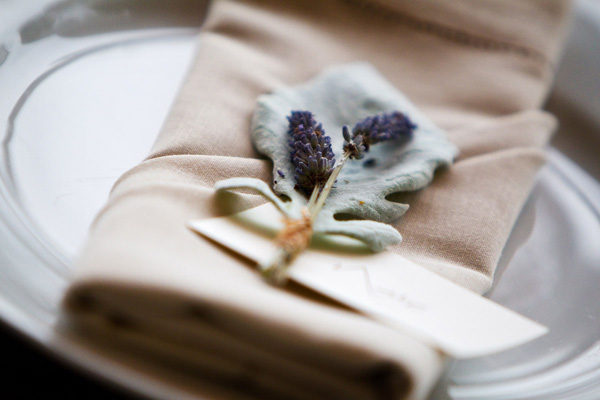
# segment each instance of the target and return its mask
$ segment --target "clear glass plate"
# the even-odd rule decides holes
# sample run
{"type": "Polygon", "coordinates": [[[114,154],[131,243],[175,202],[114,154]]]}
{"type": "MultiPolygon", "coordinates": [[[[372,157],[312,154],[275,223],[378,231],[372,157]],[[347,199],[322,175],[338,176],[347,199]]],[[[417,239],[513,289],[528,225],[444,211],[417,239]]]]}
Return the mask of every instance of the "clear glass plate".
{"type": "MultiPolygon", "coordinates": [[[[53,1],[23,2],[10,0],[0,4],[0,82],[0,118],[5,124],[0,170],[0,318],[57,355],[142,394],[179,399],[195,392],[180,387],[177,381],[84,343],[61,327],[60,300],[68,284],[71,263],[96,212],[102,206],[115,179],[145,156],[165,117],[193,55],[195,36],[206,6],[206,1],[147,2],[125,1],[53,1]]],[[[496,355],[456,363],[439,386],[435,398],[463,399],[590,398],[600,381],[600,319],[600,290],[600,185],[576,165],[578,161],[593,166],[593,147],[571,153],[574,163],[554,148],[504,251],[494,289],[488,294],[493,300],[551,327],[551,333],[524,346],[496,355]]],[[[573,148],[569,137],[556,142],[561,149],[573,148]]],[[[588,135],[600,135],[600,122],[588,135]]]]}

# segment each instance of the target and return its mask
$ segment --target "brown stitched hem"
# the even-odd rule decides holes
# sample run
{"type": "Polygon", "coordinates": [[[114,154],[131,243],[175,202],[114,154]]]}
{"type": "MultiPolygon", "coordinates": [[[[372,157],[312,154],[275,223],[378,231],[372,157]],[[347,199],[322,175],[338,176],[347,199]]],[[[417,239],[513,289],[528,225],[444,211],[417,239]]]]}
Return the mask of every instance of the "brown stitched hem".
{"type": "Polygon", "coordinates": [[[394,10],[389,9],[382,5],[377,4],[370,0],[338,0],[353,6],[359,7],[367,11],[375,12],[379,15],[417,31],[433,35],[453,42],[488,51],[494,51],[510,53],[528,58],[545,63],[552,64],[544,53],[534,49],[509,42],[493,39],[475,34],[452,27],[423,19],[394,10]]]}

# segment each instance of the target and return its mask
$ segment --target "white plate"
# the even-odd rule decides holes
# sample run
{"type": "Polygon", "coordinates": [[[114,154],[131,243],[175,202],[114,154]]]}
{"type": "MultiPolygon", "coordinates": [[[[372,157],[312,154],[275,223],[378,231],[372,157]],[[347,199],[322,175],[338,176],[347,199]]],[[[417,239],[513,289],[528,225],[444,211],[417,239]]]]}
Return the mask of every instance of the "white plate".
{"type": "MultiPolygon", "coordinates": [[[[101,207],[117,177],[144,157],[157,134],[193,54],[196,30],[186,27],[198,25],[205,2],[152,2],[151,7],[141,7],[134,0],[115,3],[101,1],[56,3],[50,0],[35,3],[11,1],[0,4],[0,63],[0,118],[6,126],[0,163],[0,318],[56,354],[139,393],[158,397],[179,398],[194,392],[165,374],[86,344],[60,325],[60,300],[67,286],[71,262],[96,211],[101,207]]],[[[549,165],[544,169],[510,239],[501,262],[501,277],[490,295],[495,300],[552,328],[552,333],[525,346],[490,357],[457,363],[439,389],[437,396],[458,399],[561,398],[563,392],[577,390],[586,399],[600,372],[600,349],[595,344],[600,338],[600,292],[596,289],[600,280],[600,191],[598,183],[556,150],[551,150],[549,165]]],[[[594,157],[589,151],[577,153],[593,167],[594,157]]],[[[556,141],[563,148],[568,148],[571,140],[556,141]]]]}

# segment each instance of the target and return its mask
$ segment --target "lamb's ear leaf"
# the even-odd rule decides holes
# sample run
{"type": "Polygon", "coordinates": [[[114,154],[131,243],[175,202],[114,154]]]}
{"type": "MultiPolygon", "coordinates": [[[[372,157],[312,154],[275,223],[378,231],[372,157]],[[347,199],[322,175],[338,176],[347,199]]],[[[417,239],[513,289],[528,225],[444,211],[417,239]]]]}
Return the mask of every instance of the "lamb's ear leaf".
{"type": "MultiPolygon", "coordinates": [[[[351,126],[365,117],[385,112],[401,111],[417,126],[410,141],[390,141],[372,146],[364,160],[349,160],[345,165],[315,225],[315,232],[326,232],[329,226],[341,226],[333,222],[333,215],[340,213],[353,214],[361,219],[389,223],[398,219],[409,207],[386,200],[386,196],[396,192],[417,190],[429,184],[436,168],[450,165],[458,152],[457,148],[447,140],[445,133],[424,115],[401,93],[369,64],[360,63],[334,67],[326,70],[311,81],[299,86],[282,88],[259,98],[258,107],[253,120],[252,139],[257,150],[273,161],[274,189],[276,193],[288,195],[296,203],[307,202],[295,189],[294,168],[290,159],[288,124],[286,117],[293,110],[311,110],[331,138],[333,151],[341,158],[343,145],[342,126],[347,125],[351,126]]],[[[345,225],[344,234],[363,239],[374,249],[381,249],[383,243],[391,243],[390,239],[367,238],[368,225],[355,222],[345,225]]],[[[387,229],[372,230],[372,235],[386,235],[387,229]]]]}
{"type": "Polygon", "coordinates": [[[354,238],[363,242],[373,251],[377,252],[385,250],[388,246],[400,243],[402,241],[402,237],[398,231],[390,225],[378,222],[367,220],[356,220],[338,221],[334,219],[322,219],[319,224],[315,227],[315,231],[321,233],[337,235],[342,235],[354,238]]]}
{"type": "Polygon", "coordinates": [[[224,190],[245,189],[250,189],[255,191],[274,204],[277,209],[285,216],[291,218],[295,217],[295,215],[292,211],[292,207],[281,200],[264,181],[255,178],[243,177],[239,177],[235,178],[231,178],[219,181],[214,186],[215,190],[220,191],[224,190]]]}

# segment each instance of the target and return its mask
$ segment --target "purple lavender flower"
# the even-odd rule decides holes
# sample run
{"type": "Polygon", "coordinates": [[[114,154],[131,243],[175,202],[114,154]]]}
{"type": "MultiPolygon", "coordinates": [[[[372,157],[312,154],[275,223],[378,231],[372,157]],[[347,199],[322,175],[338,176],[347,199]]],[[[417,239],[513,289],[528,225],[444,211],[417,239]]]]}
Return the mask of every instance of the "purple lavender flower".
{"type": "Polygon", "coordinates": [[[384,141],[403,138],[407,139],[411,137],[412,133],[416,126],[407,116],[400,112],[396,112],[386,113],[370,116],[357,123],[354,127],[351,136],[347,126],[343,126],[343,135],[345,140],[344,151],[350,153],[350,158],[359,159],[363,158],[365,153],[369,151],[371,145],[384,141]]]}
{"type": "Polygon", "coordinates": [[[324,185],[327,181],[333,170],[335,163],[334,153],[331,148],[331,141],[330,137],[326,135],[321,124],[317,123],[313,115],[310,111],[292,111],[290,116],[287,117],[289,124],[288,132],[291,136],[289,143],[291,150],[291,160],[295,167],[295,174],[296,188],[300,190],[309,197],[316,185],[324,185]]]}
{"type": "Polygon", "coordinates": [[[299,125],[303,125],[307,129],[313,128],[317,126],[317,123],[313,116],[312,112],[308,111],[293,110],[287,118],[289,123],[288,128],[288,134],[293,136],[294,131],[299,125]]]}

